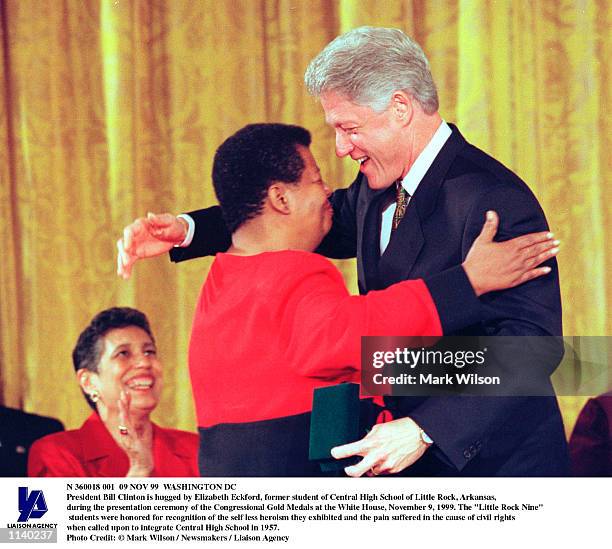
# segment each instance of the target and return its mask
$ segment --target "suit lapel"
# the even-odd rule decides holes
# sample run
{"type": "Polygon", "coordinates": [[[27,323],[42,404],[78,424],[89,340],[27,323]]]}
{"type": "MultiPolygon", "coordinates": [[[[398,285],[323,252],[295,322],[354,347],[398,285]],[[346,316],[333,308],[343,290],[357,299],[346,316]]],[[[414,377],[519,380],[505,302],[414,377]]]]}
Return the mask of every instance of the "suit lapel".
{"type": "Polygon", "coordinates": [[[453,132],[424,176],[409,204],[404,217],[399,224],[378,264],[378,271],[381,287],[384,288],[393,283],[409,278],[414,268],[420,253],[425,243],[425,232],[423,227],[429,217],[436,208],[440,190],[450,167],[460,149],[464,147],[466,143],[462,136],[454,125],[449,124],[453,132]]]}
{"type": "Polygon", "coordinates": [[[378,274],[378,263],[380,256],[380,237],[381,207],[391,191],[390,189],[380,190],[373,190],[368,187],[366,178],[364,178],[364,183],[360,210],[364,211],[361,238],[358,242],[361,252],[358,256],[358,272],[360,283],[361,294],[379,287],[378,274]]]}
{"type": "Polygon", "coordinates": [[[411,271],[425,242],[420,215],[415,203],[416,193],[408,205],[406,212],[397,229],[392,235],[388,245],[380,259],[379,266],[380,273],[384,273],[382,287],[386,287],[390,283],[386,280],[395,282],[406,278],[406,274],[411,271]]]}
{"type": "Polygon", "coordinates": [[[114,476],[124,476],[127,472],[129,468],[129,460],[126,453],[119,447],[110,434],[99,416],[94,411],[81,428],[84,458],[88,469],[95,471],[95,476],[107,477],[114,476]]]}

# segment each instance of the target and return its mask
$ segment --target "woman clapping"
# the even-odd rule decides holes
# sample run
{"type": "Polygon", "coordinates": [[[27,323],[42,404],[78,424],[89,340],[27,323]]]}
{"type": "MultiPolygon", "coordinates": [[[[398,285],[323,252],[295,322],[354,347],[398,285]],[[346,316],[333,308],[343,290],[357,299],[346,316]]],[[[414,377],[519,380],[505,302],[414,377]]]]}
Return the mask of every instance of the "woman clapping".
{"type": "Polygon", "coordinates": [[[155,341],[146,316],[138,310],[127,308],[111,308],[98,314],[81,334],[73,352],[73,360],[77,379],[87,401],[94,411],[79,429],[52,434],[41,439],[32,446],[29,457],[28,472],[30,476],[97,476],[101,477],[198,476],[197,461],[198,436],[192,433],[159,427],[150,420],[150,415],[158,404],[162,386],[162,366],[157,356],[155,341]]]}

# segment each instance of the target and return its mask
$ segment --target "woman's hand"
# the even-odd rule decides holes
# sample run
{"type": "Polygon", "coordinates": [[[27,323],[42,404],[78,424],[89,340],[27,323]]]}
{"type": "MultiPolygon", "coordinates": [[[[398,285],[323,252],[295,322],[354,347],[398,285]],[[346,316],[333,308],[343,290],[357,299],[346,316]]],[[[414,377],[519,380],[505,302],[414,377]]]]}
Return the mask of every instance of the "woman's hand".
{"type": "Polygon", "coordinates": [[[153,445],[153,434],[152,426],[149,421],[140,433],[130,419],[130,398],[129,394],[122,390],[118,402],[120,427],[119,425],[119,436],[118,440],[120,445],[125,451],[129,458],[130,466],[126,477],[149,477],[153,472],[154,468],[153,445]]]}
{"type": "Polygon", "coordinates": [[[489,292],[513,287],[549,273],[550,267],[538,267],[541,263],[554,257],[559,251],[559,241],[553,239],[553,234],[549,232],[532,233],[501,242],[497,242],[493,240],[499,226],[499,216],[494,212],[489,210],[482,230],[470,249],[463,264],[464,269],[469,280],[478,296],[489,292]]]}
{"type": "Polygon", "coordinates": [[[130,277],[133,265],[137,260],[154,257],[168,252],[174,245],[183,242],[187,233],[187,222],[169,213],[158,214],[148,213],[146,217],[136,219],[130,224],[124,228],[123,235],[117,242],[117,274],[126,280],[130,277]]]}

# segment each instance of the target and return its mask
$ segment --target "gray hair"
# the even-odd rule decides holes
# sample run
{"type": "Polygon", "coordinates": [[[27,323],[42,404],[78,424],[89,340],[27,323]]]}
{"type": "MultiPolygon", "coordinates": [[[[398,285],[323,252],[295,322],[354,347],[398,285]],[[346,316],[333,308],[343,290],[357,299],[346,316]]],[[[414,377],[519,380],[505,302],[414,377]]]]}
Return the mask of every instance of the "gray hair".
{"type": "Polygon", "coordinates": [[[350,31],[334,39],[312,60],[307,69],[304,78],[307,89],[310,94],[317,97],[326,92],[334,92],[346,96],[349,100],[381,112],[386,109],[394,91],[402,90],[414,97],[427,114],[432,114],[438,110],[438,96],[427,58],[419,45],[399,29],[363,26],[350,31]]]}

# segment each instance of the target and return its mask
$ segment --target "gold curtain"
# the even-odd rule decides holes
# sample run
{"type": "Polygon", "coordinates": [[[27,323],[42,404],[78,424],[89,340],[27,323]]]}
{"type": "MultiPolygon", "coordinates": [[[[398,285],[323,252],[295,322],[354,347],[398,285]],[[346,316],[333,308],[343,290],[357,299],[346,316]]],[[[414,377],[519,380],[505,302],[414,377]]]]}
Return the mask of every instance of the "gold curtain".
{"type": "MultiPolygon", "coordinates": [[[[115,277],[115,241],[124,225],[147,211],[185,211],[215,203],[209,176],[214,149],[228,135],[250,121],[280,121],[302,124],[313,131],[313,149],[325,177],[333,186],[346,186],[356,173],[353,164],[335,159],[332,133],[325,125],[319,105],[305,93],[302,78],[307,63],[333,36],[362,24],[400,27],[417,39],[428,53],[439,88],[443,118],[457,123],[468,139],[508,165],[531,185],[564,245],[560,260],[566,334],[603,336],[612,333],[609,309],[611,291],[610,260],[611,195],[607,184],[611,170],[610,79],[612,4],[604,0],[480,1],[476,0],[2,0],[0,16],[0,197],[2,257],[0,264],[0,401],[7,405],[58,417],[69,427],[76,427],[88,413],[72,373],[70,353],[79,332],[97,311],[118,304],[139,307],[151,319],[165,367],[165,391],[156,416],[165,425],[193,429],[195,424],[186,364],[186,351],[193,306],[211,260],[202,259],[175,266],[165,257],[138,264],[129,283],[115,277]]],[[[568,429],[584,399],[570,398],[562,401],[568,429]]],[[[355,289],[354,263],[340,263],[351,289],[355,289]]]]}

